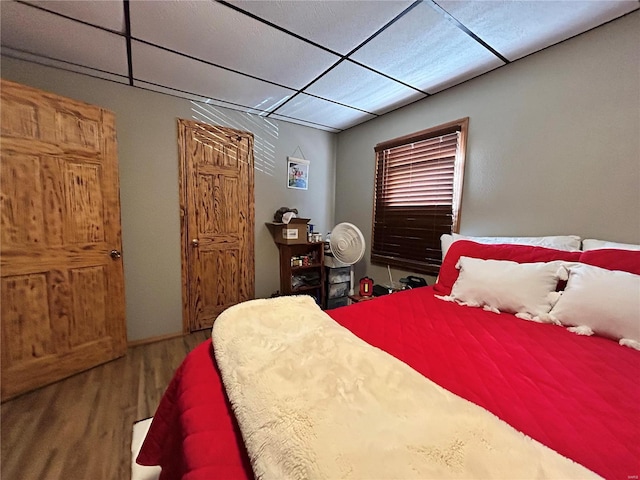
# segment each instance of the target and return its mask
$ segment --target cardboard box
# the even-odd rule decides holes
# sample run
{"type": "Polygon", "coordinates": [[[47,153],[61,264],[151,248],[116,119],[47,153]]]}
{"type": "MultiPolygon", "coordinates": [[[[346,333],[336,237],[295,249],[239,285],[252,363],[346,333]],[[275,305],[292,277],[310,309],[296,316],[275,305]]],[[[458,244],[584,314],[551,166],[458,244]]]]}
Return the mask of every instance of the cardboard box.
{"type": "Polygon", "coordinates": [[[290,245],[295,244],[304,244],[308,243],[307,232],[307,224],[311,219],[299,218],[292,218],[288,224],[280,223],[273,223],[269,224],[275,243],[290,245]]]}

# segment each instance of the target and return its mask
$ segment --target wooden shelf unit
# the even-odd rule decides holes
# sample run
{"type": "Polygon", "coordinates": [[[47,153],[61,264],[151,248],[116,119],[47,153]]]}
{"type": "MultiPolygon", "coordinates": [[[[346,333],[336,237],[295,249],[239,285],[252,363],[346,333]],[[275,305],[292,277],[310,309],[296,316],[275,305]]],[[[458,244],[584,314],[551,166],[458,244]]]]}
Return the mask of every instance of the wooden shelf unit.
{"type": "Polygon", "coordinates": [[[319,305],[324,306],[325,300],[325,276],[323,264],[324,264],[324,242],[314,242],[316,243],[294,244],[290,245],[278,244],[280,263],[280,291],[282,295],[308,294],[314,297],[319,305]],[[305,275],[314,277],[317,273],[318,284],[314,281],[312,285],[293,286],[293,280],[297,278],[299,279],[305,275]],[[312,263],[302,266],[292,266],[292,258],[307,255],[311,255],[315,259],[312,263]]]}

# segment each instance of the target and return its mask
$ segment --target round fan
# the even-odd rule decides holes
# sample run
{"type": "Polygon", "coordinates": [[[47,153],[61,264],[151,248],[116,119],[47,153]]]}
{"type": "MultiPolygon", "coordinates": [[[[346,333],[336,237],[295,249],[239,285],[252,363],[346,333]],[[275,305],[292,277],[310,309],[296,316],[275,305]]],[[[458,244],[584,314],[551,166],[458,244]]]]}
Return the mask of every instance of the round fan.
{"type": "Polygon", "coordinates": [[[354,269],[353,265],[362,259],[365,251],[365,241],[361,232],[354,224],[344,222],[337,225],[333,228],[329,242],[331,252],[335,259],[343,264],[351,266],[350,273],[350,295],[354,295],[354,269]]]}
{"type": "Polygon", "coordinates": [[[365,250],[365,240],[360,230],[354,224],[344,222],[337,225],[333,228],[329,242],[330,248],[332,253],[337,260],[348,265],[352,265],[358,262],[363,257],[365,250]]]}

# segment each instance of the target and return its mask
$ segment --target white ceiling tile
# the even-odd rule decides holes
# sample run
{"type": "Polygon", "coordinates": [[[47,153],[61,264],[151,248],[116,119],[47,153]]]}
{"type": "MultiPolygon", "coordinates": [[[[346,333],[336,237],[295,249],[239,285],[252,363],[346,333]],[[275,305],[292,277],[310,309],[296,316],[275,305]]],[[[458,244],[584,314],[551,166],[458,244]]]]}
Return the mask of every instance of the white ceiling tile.
{"type": "Polygon", "coordinates": [[[204,96],[191,93],[139,80],[134,80],[134,86],[143,89],[165,94],[172,96],[194,101],[204,105],[208,105],[217,106],[244,112],[248,112],[254,114],[264,114],[264,112],[222,101],[212,99],[204,96]]]}
{"type": "Polygon", "coordinates": [[[269,115],[268,119],[273,119],[286,122],[318,129],[334,133],[337,133],[341,131],[340,129],[329,127],[324,125],[320,125],[313,123],[280,115],[274,114],[270,116],[269,115]]]}
{"type": "Polygon", "coordinates": [[[204,97],[232,103],[255,109],[266,110],[272,108],[286,99],[295,92],[288,89],[247,77],[133,40],[132,45],[132,58],[134,79],[154,83],[204,97]]]}
{"type": "Polygon", "coordinates": [[[323,0],[289,1],[269,1],[241,0],[230,2],[238,7],[285,29],[342,54],[348,53],[398,15],[411,4],[412,0],[394,0],[380,1],[362,0],[358,1],[348,0],[327,1],[323,0]]]}
{"type": "Polygon", "coordinates": [[[324,100],[303,93],[298,95],[281,107],[276,110],[277,114],[339,129],[344,129],[376,117],[373,115],[356,110],[324,100]]]}
{"type": "Polygon", "coordinates": [[[165,1],[158,2],[135,1],[130,4],[132,36],[212,63],[289,87],[300,89],[337,61],[338,57],[266,25],[219,3],[210,1],[165,1]]]}
{"type": "Polygon", "coordinates": [[[64,70],[75,72],[94,77],[125,84],[129,84],[129,76],[112,74],[107,72],[52,59],[31,54],[4,46],[0,47],[1,55],[19,59],[64,70]]]}
{"type": "Polygon", "coordinates": [[[240,114],[230,114],[229,108],[224,105],[219,105],[212,102],[201,102],[193,101],[191,104],[192,118],[213,124],[226,126],[242,130],[251,131],[257,134],[262,133],[268,137],[277,138],[278,134],[278,121],[273,119],[265,118],[264,112],[244,111],[240,114]]]}
{"type": "Polygon", "coordinates": [[[126,43],[124,37],[98,29],[18,3],[3,1],[1,11],[1,37],[2,45],[41,56],[72,63],[121,75],[128,75],[126,50],[126,43]]]}
{"type": "Polygon", "coordinates": [[[635,0],[617,1],[613,0],[601,1],[588,0],[556,1],[518,1],[496,0],[479,2],[475,0],[440,0],[438,4],[472,32],[481,38],[497,51],[510,60],[514,60],[559,42],[637,9],[639,3],[635,0]]]}
{"type": "Polygon", "coordinates": [[[28,3],[95,25],[115,31],[125,33],[124,7],[122,0],[79,1],[59,0],[30,0],[28,3]]]}
{"type": "MultiPolygon", "coordinates": [[[[353,55],[319,78],[342,57],[407,8],[413,0],[341,0],[269,1],[231,0],[232,7],[210,0],[130,0],[133,40],[133,73],[138,87],[237,110],[274,113],[269,117],[331,131],[343,130],[426,96],[422,92],[435,93],[503,65],[499,58],[455,25],[454,18],[508,59],[516,59],[614,19],[640,7],[636,0],[438,0],[419,3],[353,55]],[[260,19],[243,14],[233,8],[241,8],[260,19]],[[309,84],[308,94],[295,93],[309,84]],[[315,47],[295,34],[324,47],[315,47]],[[380,75],[362,66],[362,64],[385,74],[380,75]],[[273,26],[290,31],[292,36],[273,26]]],[[[128,84],[127,50],[124,35],[104,31],[124,32],[124,0],[69,1],[52,0],[0,1],[2,55],[128,84]]]]}
{"type": "Polygon", "coordinates": [[[429,93],[435,92],[483,73],[504,63],[429,6],[423,3],[404,16],[353,55],[353,59],[429,93]]]}
{"type": "Polygon", "coordinates": [[[373,72],[349,61],[344,61],[309,87],[306,92],[372,113],[381,114],[426,96],[422,93],[373,72]]]}

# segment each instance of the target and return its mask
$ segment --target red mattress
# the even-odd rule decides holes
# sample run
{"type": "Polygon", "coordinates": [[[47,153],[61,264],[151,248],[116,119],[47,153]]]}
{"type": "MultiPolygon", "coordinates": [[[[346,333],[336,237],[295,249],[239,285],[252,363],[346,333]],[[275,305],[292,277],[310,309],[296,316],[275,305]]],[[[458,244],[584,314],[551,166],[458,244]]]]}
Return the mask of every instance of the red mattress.
{"type": "MultiPolygon", "coordinates": [[[[424,287],[329,311],[331,317],[366,341],[388,352],[450,391],[487,409],[520,431],[607,478],[639,478],[640,470],[640,353],[606,338],[578,336],[559,326],[523,321],[509,314],[497,314],[438,300],[431,287],[424,287]]],[[[212,348],[209,340],[189,354],[172,381],[159,407],[138,460],[142,465],[162,465],[164,479],[252,478],[251,468],[214,362],[212,348]]]]}

